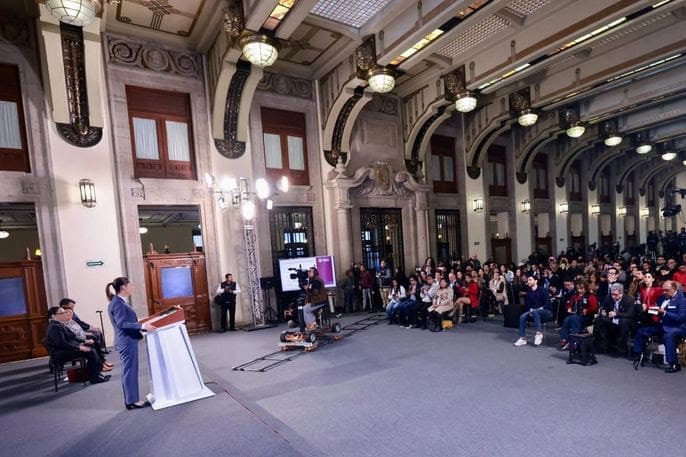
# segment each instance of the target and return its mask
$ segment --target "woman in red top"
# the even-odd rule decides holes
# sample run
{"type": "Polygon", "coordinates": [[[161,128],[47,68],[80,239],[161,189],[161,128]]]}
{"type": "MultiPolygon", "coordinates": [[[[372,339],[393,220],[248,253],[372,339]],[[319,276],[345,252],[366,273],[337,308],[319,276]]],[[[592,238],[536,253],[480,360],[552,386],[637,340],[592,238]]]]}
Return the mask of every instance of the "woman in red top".
{"type": "Polygon", "coordinates": [[[643,284],[640,286],[639,291],[642,309],[641,320],[642,325],[654,325],[660,322],[660,318],[657,313],[653,314],[649,314],[649,308],[658,306],[658,299],[662,296],[663,292],[662,287],[656,284],[655,283],[655,278],[652,273],[648,272],[644,274],[643,284]]]}
{"type": "Polygon", "coordinates": [[[598,303],[596,295],[589,292],[589,286],[587,282],[583,281],[578,281],[576,285],[576,293],[569,298],[567,302],[567,311],[569,314],[563,322],[560,332],[560,349],[567,349],[567,341],[570,333],[579,333],[581,329],[587,327],[593,323],[594,316],[598,309],[598,303]]]}
{"type": "Polygon", "coordinates": [[[479,288],[475,281],[474,282],[470,274],[465,274],[465,283],[458,287],[458,291],[461,296],[456,301],[458,319],[458,323],[462,323],[464,305],[468,305],[472,310],[478,307],[478,302],[479,288]]]}

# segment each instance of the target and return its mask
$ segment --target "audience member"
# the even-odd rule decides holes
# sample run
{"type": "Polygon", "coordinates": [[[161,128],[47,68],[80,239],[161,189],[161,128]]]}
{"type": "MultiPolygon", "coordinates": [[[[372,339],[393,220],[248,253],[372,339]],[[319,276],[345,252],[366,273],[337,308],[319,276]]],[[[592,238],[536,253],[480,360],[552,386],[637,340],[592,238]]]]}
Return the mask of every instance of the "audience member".
{"type": "Polygon", "coordinates": [[[553,316],[551,308],[551,303],[549,294],[543,288],[539,287],[537,279],[533,276],[528,276],[527,281],[528,289],[526,293],[525,312],[521,314],[519,322],[519,337],[514,343],[515,346],[522,346],[527,344],[526,333],[526,325],[527,321],[533,321],[536,329],[534,341],[534,346],[539,346],[543,342],[542,322],[552,320],[553,316]]]}

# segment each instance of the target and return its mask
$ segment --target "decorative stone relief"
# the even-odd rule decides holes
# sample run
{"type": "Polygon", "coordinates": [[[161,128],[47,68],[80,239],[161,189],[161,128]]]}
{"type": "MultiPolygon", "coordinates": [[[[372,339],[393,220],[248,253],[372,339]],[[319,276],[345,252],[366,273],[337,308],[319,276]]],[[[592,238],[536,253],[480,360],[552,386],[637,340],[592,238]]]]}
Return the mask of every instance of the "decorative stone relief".
{"type": "Polygon", "coordinates": [[[215,146],[220,153],[227,158],[234,159],[241,157],[245,152],[246,145],[244,141],[237,141],[238,118],[242,92],[249,75],[250,75],[250,63],[239,61],[236,67],[236,71],[232,77],[227,94],[224,117],[224,139],[214,139],[215,146]]]}
{"type": "Polygon", "coordinates": [[[131,188],[131,197],[133,198],[145,200],[146,197],[144,188],[134,187],[135,188],[131,188]]]}
{"type": "Polygon", "coordinates": [[[258,84],[257,89],[260,90],[311,100],[313,93],[313,86],[311,81],[305,79],[274,73],[264,72],[264,75],[258,84]]]}
{"type": "Polygon", "coordinates": [[[385,122],[381,120],[377,120],[365,119],[362,123],[362,136],[363,142],[367,145],[382,145],[389,148],[395,148],[397,143],[397,135],[398,137],[397,126],[391,122],[385,122]]]}
{"type": "Polygon", "coordinates": [[[398,115],[399,111],[399,107],[398,100],[396,97],[375,93],[371,101],[366,105],[364,109],[368,111],[380,112],[380,113],[392,115],[398,115]]]}
{"type": "Polygon", "coordinates": [[[406,196],[410,195],[410,191],[405,186],[402,180],[396,179],[400,173],[394,174],[391,166],[386,162],[377,162],[367,173],[366,179],[359,185],[350,190],[351,196],[362,197],[371,196],[375,197],[380,196],[406,196]]]}
{"type": "Polygon", "coordinates": [[[0,15],[0,38],[14,45],[22,47],[30,47],[30,29],[28,25],[25,21],[18,18],[3,14],[4,15],[0,15]]]}
{"type": "Polygon", "coordinates": [[[155,71],[171,73],[200,79],[202,75],[202,67],[201,60],[199,55],[164,49],[145,43],[136,42],[116,37],[106,36],[109,59],[109,63],[155,71]]]}
{"type": "Polygon", "coordinates": [[[38,195],[39,193],[39,185],[37,181],[25,179],[21,181],[22,192],[23,194],[32,195],[38,195]]]}

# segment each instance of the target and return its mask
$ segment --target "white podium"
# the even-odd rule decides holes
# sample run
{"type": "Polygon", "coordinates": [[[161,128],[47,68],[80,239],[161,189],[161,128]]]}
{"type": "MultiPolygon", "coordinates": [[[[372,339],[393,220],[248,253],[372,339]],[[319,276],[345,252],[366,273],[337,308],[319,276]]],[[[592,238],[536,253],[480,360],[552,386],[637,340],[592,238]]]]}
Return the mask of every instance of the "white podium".
{"type": "Polygon", "coordinates": [[[192,348],[185,324],[184,312],[182,308],[173,307],[141,320],[141,322],[150,322],[159,329],[154,332],[146,333],[146,344],[152,392],[147,397],[154,410],[160,409],[212,396],[213,392],[205,386],[192,348]]]}

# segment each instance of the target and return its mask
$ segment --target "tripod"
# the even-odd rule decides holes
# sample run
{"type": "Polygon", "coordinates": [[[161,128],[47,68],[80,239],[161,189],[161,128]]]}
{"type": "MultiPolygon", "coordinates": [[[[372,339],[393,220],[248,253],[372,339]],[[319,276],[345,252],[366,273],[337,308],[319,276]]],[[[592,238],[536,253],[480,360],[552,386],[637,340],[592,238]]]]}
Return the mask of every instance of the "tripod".
{"type": "Polygon", "coordinates": [[[278,322],[278,316],[271,306],[270,300],[270,296],[269,291],[272,287],[266,286],[268,287],[262,288],[264,299],[265,307],[264,314],[265,322],[276,323],[278,322]]]}

